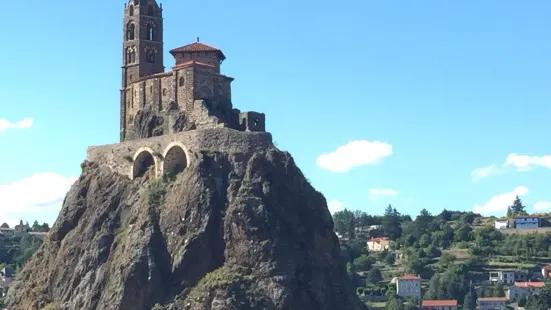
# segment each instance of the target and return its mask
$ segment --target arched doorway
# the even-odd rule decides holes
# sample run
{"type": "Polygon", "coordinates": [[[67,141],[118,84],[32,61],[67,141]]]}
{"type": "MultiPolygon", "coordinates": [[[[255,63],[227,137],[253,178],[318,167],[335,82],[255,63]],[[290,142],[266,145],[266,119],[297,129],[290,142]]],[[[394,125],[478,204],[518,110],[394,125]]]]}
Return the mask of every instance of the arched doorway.
{"type": "Polygon", "coordinates": [[[140,149],[134,157],[132,172],[132,179],[143,177],[148,172],[150,178],[154,178],[156,170],[156,163],[151,150],[147,149],[140,149]]]}
{"type": "Polygon", "coordinates": [[[179,143],[171,143],[166,149],[163,156],[164,160],[163,169],[163,174],[175,175],[183,171],[189,165],[188,159],[188,155],[187,150],[184,146],[179,143]]]}

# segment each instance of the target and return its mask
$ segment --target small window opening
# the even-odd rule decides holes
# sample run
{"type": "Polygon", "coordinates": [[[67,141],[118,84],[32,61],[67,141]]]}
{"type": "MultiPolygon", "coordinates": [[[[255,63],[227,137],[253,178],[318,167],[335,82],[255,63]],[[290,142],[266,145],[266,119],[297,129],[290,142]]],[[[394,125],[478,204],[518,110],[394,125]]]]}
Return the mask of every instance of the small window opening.
{"type": "Polygon", "coordinates": [[[129,9],[129,16],[133,16],[134,14],[134,7],[132,4],[129,9]]]}
{"type": "Polygon", "coordinates": [[[180,77],[179,80],[179,86],[182,87],[184,86],[184,81],[185,83],[184,77],[180,77]]]}
{"type": "Polygon", "coordinates": [[[132,23],[130,23],[127,28],[126,39],[129,40],[134,40],[135,36],[135,25],[132,23]]]}
{"type": "Polygon", "coordinates": [[[253,126],[254,128],[258,127],[258,126],[260,122],[258,118],[257,118],[253,120],[253,126]]]}
{"type": "Polygon", "coordinates": [[[153,26],[148,24],[147,29],[146,35],[147,35],[146,39],[152,41],[154,41],[155,38],[153,26]]]}
{"type": "Polygon", "coordinates": [[[163,88],[163,92],[162,90],[163,96],[166,96],[166,88],[163,88]]]}

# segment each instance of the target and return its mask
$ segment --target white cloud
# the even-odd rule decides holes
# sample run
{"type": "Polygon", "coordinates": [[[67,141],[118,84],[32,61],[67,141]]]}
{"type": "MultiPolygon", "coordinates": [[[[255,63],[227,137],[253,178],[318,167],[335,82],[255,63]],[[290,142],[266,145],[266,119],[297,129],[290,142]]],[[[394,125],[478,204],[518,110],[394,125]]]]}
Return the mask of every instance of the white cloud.
{"type": "Polygon", "coordinates": [[[336,213],[334,212],[342,211],[344,208],[344,204],[340,201],[336,200],[332,200],[328,202],[328,207],[331,214],[336,213]]]}
{"type": "Polygon", "coordinates": [[[320,155],[317,159],[317,165],[322,168],[335,172],[347,172],[356,167],[379,163],[382,159],[391,155],[393,150],[392,145],[387,143],[378,141],[356,140],[357,141],[352,141],[345,145],[339,147],[333,152],[320,155]]]}
{"type": "Polygon", "coordinates": [[[61,207],[62,202],[66,194],[77,178],[75,177],[65,177],[56,173],[40,173],[18,181],[0,186],[0,222],[7,222],[10,226],[22,219],[28,221],[38,220],[40,222],[47,222],[52,225],[61,207]]]}
{"type": "Polygon", "coordinates": [[[510,153],[503,164],[494,164],[483,168],[479,168],[472,171],[472,178],[474,182],[483,178],[495,175],[502,174],[512,171],[523,172],[529,171],[536,167],[543,167],[551,169],[551,155],[539,156],[519,155],[514,153],[510,153]]]}
{"type": "Polygon", "coordinates": [[[369,190],[370,195],[375,196],[395,196],[399,193],[396,190],[392,189],[377,189],[373,188],[369,190]]]}
{"type": "Polygon", "coordinates": [[[33,120],[30,118],[26,118],[21,121],[13,123],[6,119],[1,119],[0,117],[0,133],[2,133],[8,129],[24,129],[31,128],[33,124],[33,120]]]}
{"type": "Polygon", "coordinates": [[[551,209],[551,202],[548,202],[542,201],[540,202],[536,202],[533,207],[534,210],[537,211],[541,211],[551,209]]]}
{"type": "Polygon", "coordinates": [[[482,205],[474,205],[474,212],[486,215],[490,214],[499,213],[503,213],[505,215],[508,206],[512,204],[516,196],[520,197],[526,195],[529,191],[527,187],[523,186],[519,186],[513,190],[513,191],[494,196],[487,202],[482,205]]]}

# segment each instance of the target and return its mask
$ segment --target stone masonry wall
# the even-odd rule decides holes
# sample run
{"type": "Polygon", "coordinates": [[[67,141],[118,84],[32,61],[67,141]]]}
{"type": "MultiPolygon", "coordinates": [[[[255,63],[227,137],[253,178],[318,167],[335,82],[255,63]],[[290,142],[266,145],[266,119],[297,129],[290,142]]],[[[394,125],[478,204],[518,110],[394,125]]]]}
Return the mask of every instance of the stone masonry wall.
{"type": "Polygon", "coordinates": [[[192,162],[198,152],[205,150],[227,153],[251,153],[273,147],[271,134],[266,132],[246,132],[225,128],[214,128],[189,131],[143,139],[127,141],[121,143],[99,146],[92,146],[88,148],[87,155],[87,160],[109,166],[113,170],[123,175],[127,175],[132,179],[133,161],[139,153],[145,150],[152,152],[155,162],[155,175],[160,176],[163,171],[163,163],[162,154],[165,154],[168,149],[175,144],[184,146],[188,162],[192,162]]]}

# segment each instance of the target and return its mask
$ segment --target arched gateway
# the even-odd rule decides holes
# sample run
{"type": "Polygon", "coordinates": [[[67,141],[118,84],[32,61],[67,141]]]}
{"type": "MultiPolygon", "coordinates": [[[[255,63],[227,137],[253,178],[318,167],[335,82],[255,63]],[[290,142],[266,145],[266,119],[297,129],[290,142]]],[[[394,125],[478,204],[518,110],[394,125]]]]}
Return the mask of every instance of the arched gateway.
{"type": "Polygon", "coordinates": [[[189,166],[189,153],[186,147],[182,144],[178,142],[171,142],[167,147],[163,153],[163,174],[171,174],[173,175],[182,172],[185,168],[189,166]]]}
{"type": "Polygon", "coordinates": [[[155,178],[157,173],[157,161],[153,154],[153,150],[146,147],[142,147],[135,153],[131,173],[130,172],[131,179],[133,179],[144,176],[148,171],[150,174],[150,178],[155,178]]]}

